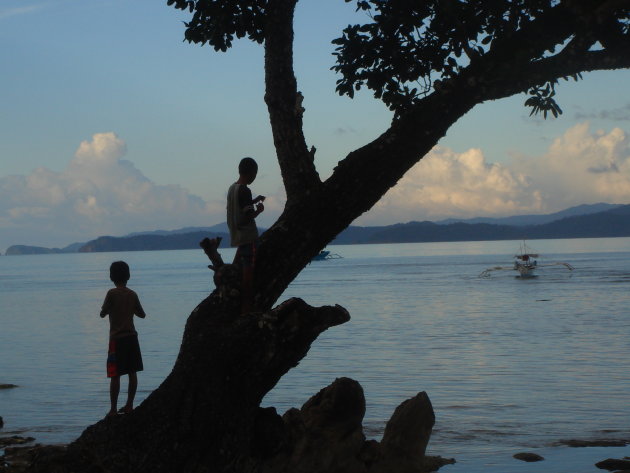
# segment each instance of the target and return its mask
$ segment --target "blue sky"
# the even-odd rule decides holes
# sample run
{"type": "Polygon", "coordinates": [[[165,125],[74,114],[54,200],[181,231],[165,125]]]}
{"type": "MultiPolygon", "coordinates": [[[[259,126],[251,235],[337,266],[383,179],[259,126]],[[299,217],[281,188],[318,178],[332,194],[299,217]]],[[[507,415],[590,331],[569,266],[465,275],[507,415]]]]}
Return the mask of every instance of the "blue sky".
{"type": "MultiPolygon", "coordinates": [[[[270,197],[260,223],[269,225],[283,206],[283,193],[263,97],[262,47],[240,40],[227,54],[183,42],[185,13],[154,0],[22,0],[0,2],[0,59],[2,66],[0,142],[0,251],[13,244],[60,246],[106,234],[121,235],[136,231],[216,224],[224,221],[225,191],[235,179],[238,159],[249,154],[258,160],[261,169],[252,190],[270,197]]],[[[438,147],[357,223],[366,225],[451,217],[494,216],[552,212],[583,203],[630,203],[630,152],[627,134],[630,127],[629,71],[584,74],[584,81],[563,83],[557,91],[564,114],[558,119],[544,120],[528,117],[523,95],[479,106],[454,125],[438,147]]],[[[316,161],[321,177],[327,177],[337,162],[350,151],[376,137],[389,125],[391,113],[366,90],[353,100],[336,95],[331,42],[346,25],[363,19],[343,0],[301,0],[296,13],[296,77],[304,96],[306,141],[317,148],[316,161]]]]}

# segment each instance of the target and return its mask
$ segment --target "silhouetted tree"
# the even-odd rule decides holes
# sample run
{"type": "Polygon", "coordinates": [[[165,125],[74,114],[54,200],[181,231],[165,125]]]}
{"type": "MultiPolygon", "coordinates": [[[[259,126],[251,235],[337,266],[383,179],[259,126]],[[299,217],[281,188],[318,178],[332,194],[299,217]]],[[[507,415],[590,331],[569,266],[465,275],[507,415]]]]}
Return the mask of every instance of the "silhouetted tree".
{"type": "Polygon", "coordinates": [[[189,42],[211,45],[215,50],[227,52],[236,38],[246,38],[265,46],[265,99],[287,198],[285,209],[275,224],[261,238],[255,277],[255,304],[262,313],[238,317],[238,278],[227,270],[221,286],[195,309],[189,318],[177,362],[168,378],[132,415],[96,423],[68,448],[59,471],[115,471],[143,472],[260,471],[263,460],[287,442],[273,414],[266,418],[258,403],[288,369],[296,365],[320,332],[349,318],[341,307],[310,308],[296,299],[271,310],[281,294],[312,257],[361,214],[368,210],[445,135],[449,127],[476,105],[525,92],[533,113],[560,115],[554,94],[560,79],[579,79],[583,72],[630,68],[630,0],[356,0],[359,24],[347,27],[335,42],[337,92],[352,97],[356,90],[367,87],[393,111],[392,123],[377,139],[343,157],[330,177],[322,182],[316,170],[314,151],[308,149],[302,128],[302,100],[293,71],[293,17],[297,0],[168,0],[167,4],[192,13],[184,35],[189,42]]]}
{"type": "Polygon", "coordinates": [[[368,22],[347,27],[340,38],[334,40],[337,62],[333,69],[339,73],[337,92],[352,97],[356,89],[368,88],[395,113],[391,125],[380,137],[344,157],[327,180],[321,181],[303,135],[301,97],[293,71],[293,17],[296,0],[168,0],[168,4],[193,14],[186,26],[185,37],[190,42],[209,45],[218,51],[228,51],[236,38],[247,38],[265,46],[265,95],[278,159],[287,195],[286,210],[262,239],[257,296],[261,308],[269,309],[286,287],[315,254],[360,215],[369,209],[446,134],[449,127],[476,105],[525,92],[530,94],[525,104],[535,113],[562,114],[554,99],[556,86],[561,79],[579,79],[583,72],[630,67],[629,0],[423,0],[356,0],[358,18],[368,22]]]}

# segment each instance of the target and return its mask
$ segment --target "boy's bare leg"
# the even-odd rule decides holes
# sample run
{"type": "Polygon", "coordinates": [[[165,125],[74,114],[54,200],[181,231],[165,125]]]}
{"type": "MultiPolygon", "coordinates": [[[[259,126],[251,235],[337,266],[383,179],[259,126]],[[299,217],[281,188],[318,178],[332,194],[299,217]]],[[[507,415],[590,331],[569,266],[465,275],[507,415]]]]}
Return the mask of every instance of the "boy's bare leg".
{"type": "Polygon", "coordinates": [[[110,378],[110,397],[111,405],[110,410],[107,415],[109,416],[113,415],[117,415],[117,401],[120,389],[120,376],[115,376],[110,378]]]}
{"type": "Polygon", "coordinates": [[[137,373],[132,371],[129,375],[129,384],[128,389],[127,402],[120,411],[127,413],[131,412],[133,409],[133,404],[137,388],[137,373]]]}

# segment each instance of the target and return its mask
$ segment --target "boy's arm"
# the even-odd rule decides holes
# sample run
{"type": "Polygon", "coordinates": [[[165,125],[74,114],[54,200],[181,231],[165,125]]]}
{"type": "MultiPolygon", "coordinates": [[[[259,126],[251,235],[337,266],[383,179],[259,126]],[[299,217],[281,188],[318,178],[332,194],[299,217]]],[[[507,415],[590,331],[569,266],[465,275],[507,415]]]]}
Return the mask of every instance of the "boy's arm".
{"type": "Polygon", "coordinates": [[[244,185],[240,185],[238,192],[238,198],[239,208],[241,209],[241,213],[245,218],[245,222],[241,223],[247,223],[252,220],[258,215],[257,210],[254,206],[255,202],[252,198],[252,194],[250,189],[244,185]]]}
{"type": "Polygon", "coordinates": [[[109,292],[108,292],[103,303],[100,313],[100,317],[103,318],[107,315],[109,314],[110,306],[110,297],[109,292]]]}
{"type": "Polygon", "coordinates": [[[264,206],[261,201],[256,207],[255,210],[254,218],[258,216],[258,215],[264,211],[264,206]]]}
{"type": "Polygon", "coordinates": [[[139,318],[144,318],[147,316],[146,315],[137,295],[136,293],[136,307],[134,312],[136,316],[141,317],[139,318]]]}

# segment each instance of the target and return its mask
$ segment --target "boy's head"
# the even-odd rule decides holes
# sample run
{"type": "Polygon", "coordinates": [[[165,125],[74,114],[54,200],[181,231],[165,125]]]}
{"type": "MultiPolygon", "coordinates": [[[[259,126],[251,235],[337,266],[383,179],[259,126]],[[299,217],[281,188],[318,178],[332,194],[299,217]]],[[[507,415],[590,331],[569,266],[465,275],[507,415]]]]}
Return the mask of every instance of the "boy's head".
{"type": "Polygon", "coordinates": [[[116,261],[111,264],[110,269],[110,278],[112,282],[117,285],[125,285],[130,278],[130,271],[129,267],[127,263],[123,261],[116,261]]]}
{"type": "Polygon", "coordinates": [[[249,157],[245,157],[240,161],[238,169],[239,169],[239,175],[244,178],[250,183],[253,182],[257,174],[258,166],[256,162],[253,158],[249,157]]]}

